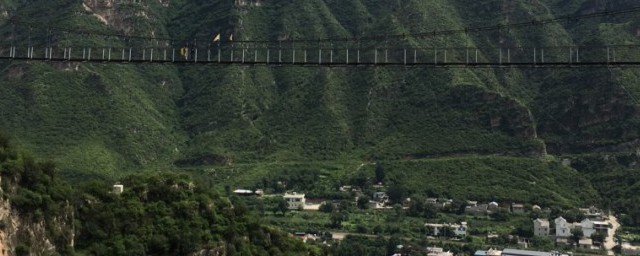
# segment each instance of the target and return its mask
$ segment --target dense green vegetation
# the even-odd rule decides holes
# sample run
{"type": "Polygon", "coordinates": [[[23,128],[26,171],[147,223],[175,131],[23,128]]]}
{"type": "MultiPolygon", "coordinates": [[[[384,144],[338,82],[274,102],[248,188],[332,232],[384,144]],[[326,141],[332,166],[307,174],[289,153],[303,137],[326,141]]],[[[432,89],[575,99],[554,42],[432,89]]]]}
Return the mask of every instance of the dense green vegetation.
{"type": "MultiPolygon", "coordinates": [[[[299,245],[287,247],[288,240],[274,228],[260,225],[254,214],[271,211],[283,202],[254,203],[221,197],[236,188],[264,189],[268,194],[296,190],[310,197],[344,201],[354,195],[338,191],[342,185],[359,186],[367,197],[377,190],[386,189],[394,199],[431,197],[524,203],[568,207],[599,205],[621,214],[623,225],[640,226],[638,161],[635,156],[640,132],[638,69],[632,67],[592,69],[441,69],[390,67],[303,67],[160,65],[22,62],[0,61],[0,130],[28,153],[0,150],[4,188],[14,207],[27,217],[51,223],[73,205],[78,235],[76,252],[87,254],[135,254],[145,251],[165,255],[221,248],[252,254],[299,252],[309,249],[299,245]],[[109,193],[111,182],[120,181],[128,188],[120,196],[109,193]],[[554,155],[574,160],[568,168],[554,155]],[[248,246],[266,236],[271,236],[271,242],[248,246]],[[64,182],[80,184],[96,179],[101,181],[73,187],[64,182]],[[189,173],[198,182],[178,173],[189,173]],[[160,169],[174,174],[155,174],[160,169]]],[[[32,1],[0,0],[0,36],[16,44],[43,44],[50,41],[55,47],[95,45],[109,47],[155,47],[194,44],[205,45],[218,32],[226,43],[232,34],[236,40],[269,40],[349,38],[349,42],[329,42],[340,47],[454,47],[479,47],[485,60],[493,48],[544,47],[583,45],[638,44],[638,14],[633,13],[479,32],[415,37],[410,34],[514,23],[635,7],[635,1],[548,0],[534,1],[359,0],[115,1],[32,1]],[[359,37],[407,34],[403,41],[357,41],[359,37]],[[168,37],[173,40],[124,39],[103,34],[168,37]],[[61,31],[48,35],[51,27],[95,32],[80,35],[61,31]]],[[[340,227],[351,231],[376,229],[355,211],[333,208],[326,215],[298,216],[289,220],[267,214],[266,218],[293,233],[298,228],[340,227]]],[[[336,255],[391,253],[396,242],[351,237],[333,251],[336,255]]],[[[62,253],[73,250],[62,241],[70,235],[48,225],[46,229],[62,253]]],[[[402,225],[411,225],[434,213],[420,207],[402,225]]],[[[476,246],[457,246],[456,252],[471,251],[476,246]]],[[[418,233],[405,226],[396,230],[418,233]]],[[[617,53],[623,59],[629,52],[617,53]]]]}
{"type": "Polygon", "coordinates": [[[638,158],[637,154],[615,154],[605,155],[591,154],[589,155],[575,155],[567,156],[572,162],[571,166],[584,173],[587,173],[594,187],[602,196],[602,205],[615,211],[620,213],[620,221],[622,225],[629,226],[640,226],[640,210],[639,203],[640,198],[636,196],[640,191],[640,177],[637,164],[638,158]]]}
{"type": "MultiPolygon", "coordinates": [[[[189,176],[173,174],[152,173],[129,176],[120,181],[125,189],[121,195],[112,191],[112,183],[101,181],[90,181],[71,186],[57,176],[55,164],[49,162],[39,163],[9,147],[6,137],[0,137],[0,162],[3,198],[10,201],[10,207],[18,211],[16,218],[20,218],[24,225],[16,228],[19,243],[15,249],[17,253],[36,253],[42,250],[34,240],[42,242],[46,238],[52,242],[57,252],[63,255],[187,255],[195,252],[220,253],[227,255],[307,255],[321,252],[318,248],[310,247],[280,231],[276,228],[263,225],[258,218],[241,205],[235,206],[228,199],[219,196],[202,184],[195,183],[189,176]],[[46,226],[44,237],[37,237],[29,223],[42,223],[46,226]],[[71,246],[72,239],[76,244],[71,246]]],[[[6,219],[2,229],[9,228],[6,223],[12,219],[6,219]]]]}
{"type": "Polygon", "coordinates": [[[309,198],[331,198],[338,199],[350,197],[350,193],[340,192],[339,187],[346,185],[358,186],[368,197],[376,191],[376,165],[384,168],[383,183],[389,186],[402,186],[405,196],[414,195],[425,197],[455,198],[461,200],[469,200],[515,202],[524,202],[533,204],[575,207],[598,203],[600,198],[587,179],[581,177],[580,173],[553,160],[545,161],[527,158],[505,157],[469,157],[440,158],[431,160],[411,160],[383,161],[378,163],[347,161],[330,161],[309,163],[299,162],[264,164],[239,164],[231,166],[211,166],[205,169],[195,168],[186,170],[203,179],[215,183],[221,180],[225,182],[214,185],[221,191],[240,188],[253,189],[263,189],[268,193],[282,193],[286,191],[297,191],[306,193],[309,198]]]}

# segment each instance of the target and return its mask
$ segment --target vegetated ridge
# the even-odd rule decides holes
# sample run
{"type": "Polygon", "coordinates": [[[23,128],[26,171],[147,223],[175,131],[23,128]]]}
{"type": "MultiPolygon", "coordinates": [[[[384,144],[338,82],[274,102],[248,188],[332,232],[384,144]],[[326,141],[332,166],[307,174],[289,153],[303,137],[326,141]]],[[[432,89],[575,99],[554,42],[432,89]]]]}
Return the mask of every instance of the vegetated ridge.
{"type": "MultiPolygon", "coordinates": [[[[79,179],[86,176],[117,177],[126,171],[207,166],[247,166],[248,175],[263,172],[267,163],[305,162],[318,163],[311,169],[320,169],[321,161],[388,161],[412,170],[428,169],[429,161],[419,161],[403,166],[405,160],[458,156],[466,159],[449,162],[452,168],[482,173],[481,161],[495,162],[489,166],[501,165],[501,156],[513,157],[536,166],[550,160],[545,155],[624,152],[636,151],[638,137],[637,70],[633,68],[573,69],[482,69],[267,67],[259,66],[123,65],[21,62],[3,62],[0,92],[0,127],[18,143],[38,155],[58,162],[65,177],[79,179]]],[[[571,1],[452,1],[320,0],[280,1],[239,0],[235,1],[63,1],[0,1],[0,7],[6,14],[0,31],[5,36],[26,33],[11,30],[10,17],[60,27],[141,36],[174,38],[177,45],[219,34],[239,40],[272,40],[361,37],[405,33],[409,45],[416,47],[468,46],[482,48],[581,45],[636,44],[639,27],[635,14],[608,16],[536,26],[433,37],[411,37],[416,33],[528,21],[634,7],[634,1],[617,1],[613,3],[591,0],[571,1]]],[[[78,40],[96,45],[124,44],[106,36],[69,34],[59,42],[78,40]]],[[[513,165],[491,171],[520,172],[521,165],[513,165]]],[[[132,43],[143,46],[152,42],[140,40],[132,43]]],[[[339,169],[335,173],[348,172],[353,169],[339,169]]],[[[250,178],[243,186],[257,181],[250,178]]]]}

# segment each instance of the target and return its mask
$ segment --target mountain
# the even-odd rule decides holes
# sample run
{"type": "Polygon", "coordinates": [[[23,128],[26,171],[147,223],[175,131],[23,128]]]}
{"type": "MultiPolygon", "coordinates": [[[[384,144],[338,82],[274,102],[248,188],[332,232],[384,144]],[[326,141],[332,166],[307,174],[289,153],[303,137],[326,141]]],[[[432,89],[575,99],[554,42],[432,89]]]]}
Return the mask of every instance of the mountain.
{"type": "MultiPolygon", "coordinates": [[[[0,91],[0,128],[25,149],[58,163],[65,177],[80,180],[90,176],[115,179],[124,173],[162,169],[214,167],[226,171],[245,168],[251,178],[269,169],[270,164],[294,165],[303,161],[320,170],[327,162],[339,175],[351,173],[350,162],[390,161],[402,165],[403,161],[451,157],[463,160],[449,162],[458,170],[490,161],[494,171],[517,173],[517,165],[498,168],[507,156],[552,170],[557,161],[548,156],[634,152],[638,146],[639,129],[637,69],[622,67],[594,68],[524,68],[476,69],[405,67],[295,67],[60,63],[3,61],[0,91]]],[[[2,0],[0,6],[4,17],[0,31],[4,37],[20,43],[53,41],[57,46],[84,45],[146,47],[159,44],[177,47],[218,34],[238,40],[277,40],[332,38],[360,38],[389,35],[407,35],[402,44],[416,48],[449,47],[506,48],[581,45],[637,44],[639,26],[636,12],[559,21],[555,23],[433,36],[413,36],[420,33],[546,20],[635,7],[633,1],[523,1],[315,0],[281,1],[249,0],[221,1],[174,1],[110,0],[16,1],[2,0]]],[[[399,46],[397,41],[362,41],[362,47],[399,46]]],[[[431,161],[419,161],[409,169],[427,168],[431,161]]],[[[249,178],[238,185],[252,185],[257,179],[249,178]]]]}
{"type": "Polygon", "coordinates": [[[232,204],[228,198],[215,194],[204,185],[183,174],[155,173],[128,176],[123,178],[119,193],[113,190],[113,185],[103,180],[96,180],[71,184],[59,178],[55,164],[51,162],[37,162],[31,156],[15,149],[5,137],[0,134],[0,164],[2,183],[0,190],[0,210],[2,227],[0,231],[0,247],[5,255],[213,255],[319,255],[320,248],[309,246],[276,228],[263,224],[241,204],[232,204]]]}

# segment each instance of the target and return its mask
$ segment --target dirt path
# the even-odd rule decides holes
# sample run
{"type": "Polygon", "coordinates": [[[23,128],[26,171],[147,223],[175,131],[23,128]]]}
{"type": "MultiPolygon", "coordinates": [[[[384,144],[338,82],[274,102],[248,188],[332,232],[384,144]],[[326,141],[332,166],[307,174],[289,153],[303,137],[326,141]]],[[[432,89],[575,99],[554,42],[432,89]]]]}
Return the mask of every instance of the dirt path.
{"type": "Polygon", "coordinates": [[[614,253],[612,249],[616,244],[614,240],[615,233],[616,231],[620,226],[618,222],[616,217],[612,215],[609,215],[608,217],[611,224],[612,228],[608,229],[608,234],[605,243],[605,247],[607,250],[608,255],[614,255],[614,253]]]}

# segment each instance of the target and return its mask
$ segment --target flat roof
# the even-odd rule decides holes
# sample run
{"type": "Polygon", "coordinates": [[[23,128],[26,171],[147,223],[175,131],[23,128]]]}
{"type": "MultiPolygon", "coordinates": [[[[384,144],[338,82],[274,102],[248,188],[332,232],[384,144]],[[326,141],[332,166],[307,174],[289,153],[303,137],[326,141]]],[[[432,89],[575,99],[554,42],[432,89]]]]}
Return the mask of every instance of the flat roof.
{"type": "Polygon", "coordinates": [[[552,254],[551,252],[531,251],[527,250],[511,249],[504,249],[502,252],[502,256],[551,256],[552,254]]]}
{"type": "Polygon", "coordinates": [[[305,194],[291,193],[293,194],[285,193],[284,198],[304,198],[305,196],[305,194]]]}

